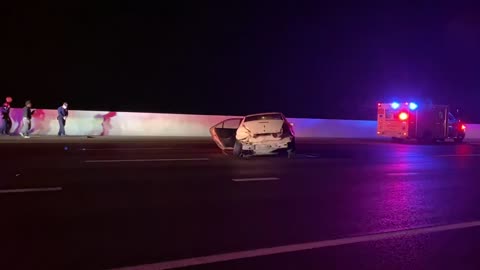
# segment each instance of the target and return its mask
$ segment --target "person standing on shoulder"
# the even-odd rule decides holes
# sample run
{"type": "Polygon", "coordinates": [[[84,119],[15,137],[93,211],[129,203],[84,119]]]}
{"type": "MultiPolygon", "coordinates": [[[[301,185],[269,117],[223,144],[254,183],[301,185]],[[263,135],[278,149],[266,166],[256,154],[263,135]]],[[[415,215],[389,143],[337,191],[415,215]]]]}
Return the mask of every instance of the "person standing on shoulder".
{"type": "Polygon", "coordinates": [[[10,114],[11,102],[14,100],[10,97],[6,97],[6,101],[2,106],[0,109],[0,114],[1,112],[0,119],[0,135],[9,135],[12,124],[11,117],[10,119],[10,114]]]}
{"type": "Polygon", "coordinates": [[[66,120],[68,116],[68,106],[67,102],[64,102],[62,106],[57,109],[58,114],[57,119],[59,123],[59,127],[58,136],[66,136],[65,130],[66,120]]]}
{"type": "Polygon", "coordinates": [[[13,101],[12,97],[8,96],[7,98],[6,96],[6,100],[5,104],[8,108],[8,114],[6,120],[6,133],[4,134],[10,135],[10,133],[12,125],[12,121],[9,114],[10,113],[11,105],[11,104],[13,101]]]}
{"type": "Polygon", "coordinates": [[[29,134],[31,127],[31,122],[32,116],[35,112],[35,110],[31,108],[32,106],[32,104],[30,100],[28,100],[27,102],[26,100],[25,106],[23,109],[23,119],[22,121],[23,125],[21,130],[20,135],[25,138],[30,138],[29,135],[29,134]]]}

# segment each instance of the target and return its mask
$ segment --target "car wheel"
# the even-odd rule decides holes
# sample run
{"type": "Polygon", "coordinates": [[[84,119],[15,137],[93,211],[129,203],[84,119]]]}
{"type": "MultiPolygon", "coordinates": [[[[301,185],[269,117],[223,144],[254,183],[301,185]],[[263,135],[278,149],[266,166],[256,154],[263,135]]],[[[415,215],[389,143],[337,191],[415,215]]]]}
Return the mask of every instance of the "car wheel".
{"type": "Polygon", "coordinates": [[[461,137],[459,138],[455,138],[454,141],[456,143],[462,143],[464,139],[465,138],[461,137]]]}
{"type": "Polygon", "coordinates": [[[236,157],[242,157],[242,152],[243,154],[242,147],[242,143],[237,140],[234,145],[233,151],[233,155],[236,157]]]}

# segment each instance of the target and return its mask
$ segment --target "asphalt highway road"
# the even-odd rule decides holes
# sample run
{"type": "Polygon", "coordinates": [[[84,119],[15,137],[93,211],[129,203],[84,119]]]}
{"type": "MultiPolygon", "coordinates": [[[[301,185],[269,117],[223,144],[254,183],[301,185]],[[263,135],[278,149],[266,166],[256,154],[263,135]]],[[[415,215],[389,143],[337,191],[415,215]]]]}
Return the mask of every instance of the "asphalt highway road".
{"type": "Polygon", "coordinates": [[[393,143],[373,140],[298,140],[298,157],[294,161],[283,157],[260,157],[238,160],[220,151],[208,140],[197,138],[62,138],[0,139],[1,162],[0,191],[0,269],[111,269],[140,266],[132,269],[167,269],[183,264],[189,269],[480,269],[480,146],[474,143],[425,145],[393,143]]]}

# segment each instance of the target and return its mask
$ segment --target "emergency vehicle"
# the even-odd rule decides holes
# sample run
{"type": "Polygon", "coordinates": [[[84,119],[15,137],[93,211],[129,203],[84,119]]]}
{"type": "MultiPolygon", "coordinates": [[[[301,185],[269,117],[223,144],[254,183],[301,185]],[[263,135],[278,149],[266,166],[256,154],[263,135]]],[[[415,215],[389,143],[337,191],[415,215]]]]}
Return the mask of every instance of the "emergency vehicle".
{"type": "Polygon", "coordinates": [[[419,104],[412,102],[405,102],[403,103],[394,102],[390,103],[378,103],[377,116],[377,135],[387,137],[391,137],[395,139],[416,139],[420,141],[444,141],[450,138],[456,142],[462,142],[465,137],[466,126],[451,113],[448,105],[419,104]]]}

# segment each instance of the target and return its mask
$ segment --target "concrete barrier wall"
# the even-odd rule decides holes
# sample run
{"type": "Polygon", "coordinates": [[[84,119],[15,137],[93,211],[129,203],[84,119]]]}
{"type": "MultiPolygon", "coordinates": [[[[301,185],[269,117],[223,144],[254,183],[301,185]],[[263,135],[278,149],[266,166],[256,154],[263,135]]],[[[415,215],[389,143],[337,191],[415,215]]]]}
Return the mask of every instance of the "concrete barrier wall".
{"type": "MultiPolygon", "coordinates": [[[[192,115],[170,114],[137,113],[121,112],[91,111],[76,111],[70,110],[68,120],[67,118],[66,131],[68,135],[102,135],[131,136],[209,136],[209,128],[215,124],[224,120],[227,116],[214,116],[192,115]]],[[[58,131],[57,113],[56,110],[51,110],[37,109],[32,119],[32,134],[43,135],[56,135],[58,131]]],[[[11,116],[13,123],[12,129],[15,133],[19,132],[21,123],[22,115],[21,109],[12,109],[11,116]]]]}
{"type": "MultiPolygon", "coordinates": [[[[236,116],[221,116],[143,113],[88,111],[71,111],[65,128],[68,135],[89,135],[96,136],[101,135],[106,136],[110,135],[121,136],[187,136],[198,137],[209,136],[209,128],[214,125],[224,120],[236,116]]],[[[298,137],[376,138],[376,121],[317,119],[289,118],[293,123],[298,137]]],[[[58,123],[56,119],[57,114],[56,110],[50,110],[38,109],[32,119],[32,133],[40,135],[56,135],[58,131],[58,123]]],[[[12,131],[16,133],[20,130],[22,115],[21,109],[12,109],[11,116],[13,123],[12,131]]],[[[467,129],[467,138],[480,139],[480,124],[468,124],[467,129]]]]}

